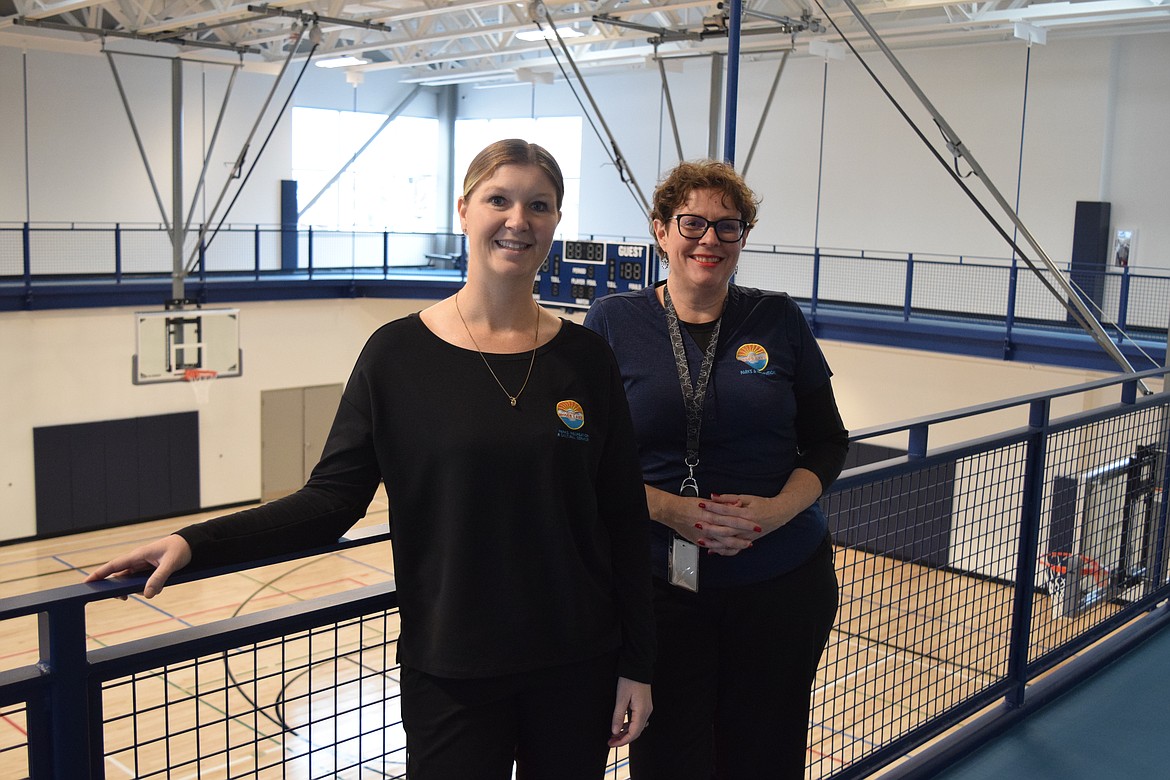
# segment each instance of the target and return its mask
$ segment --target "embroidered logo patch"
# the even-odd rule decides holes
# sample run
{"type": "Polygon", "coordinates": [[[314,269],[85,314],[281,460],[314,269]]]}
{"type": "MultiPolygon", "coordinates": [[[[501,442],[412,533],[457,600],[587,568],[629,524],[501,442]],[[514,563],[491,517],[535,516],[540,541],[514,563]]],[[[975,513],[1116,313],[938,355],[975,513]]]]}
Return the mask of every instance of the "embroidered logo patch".
{"type": "Polygon", "coordinates": [[[769,357],[767,351],[762,345],[755,343],[747,343],[740,346],[736,352],[736,359],[746,364],[750,367],[758,372],[764,371],[768,364],[769,357]]]}
{"type": "Polygon", "coordinates": [[[582,406],[577,401],[569,399],[558,402],[556,406],[556,412],[562,423],[571,430],[576,431],[583,427],[585,420],[582,406]]]}

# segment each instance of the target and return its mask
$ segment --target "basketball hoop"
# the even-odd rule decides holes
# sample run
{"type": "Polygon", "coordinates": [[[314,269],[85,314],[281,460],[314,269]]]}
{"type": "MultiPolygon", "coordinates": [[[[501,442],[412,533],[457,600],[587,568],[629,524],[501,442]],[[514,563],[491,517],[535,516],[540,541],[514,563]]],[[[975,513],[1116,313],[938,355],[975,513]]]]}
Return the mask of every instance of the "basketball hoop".
{"type": "Polygon", "coordinates": [[[1066,589],[1069,583],[1070,564],[1072,564],[1072,575],[1076,590],[1076,594],[1071,594],[1076,602],[1074,611],[1079,611],[1106,596],[1109,584],[1109,570],[1087,555],[1075,555],[1069,552],[1058,551],[1044,554],[1038,560],[1044,566],[1047,580],[1046,587],[1051,600],[1053,617],[1068,617],[1072,615],[1066,603],[1066,589]],[[1081,584],[1085,579],[1091,577],[1096,585],[1090,588],[1081,584]]]}
{"type": "Polygon", "coordinates": [[[199,405],[207,404],[210,396],[211,382],[217,378],[218,372],[210,369],[184,369],[183,374],[183,381],[187,382],[191,388],[199,405]]]}

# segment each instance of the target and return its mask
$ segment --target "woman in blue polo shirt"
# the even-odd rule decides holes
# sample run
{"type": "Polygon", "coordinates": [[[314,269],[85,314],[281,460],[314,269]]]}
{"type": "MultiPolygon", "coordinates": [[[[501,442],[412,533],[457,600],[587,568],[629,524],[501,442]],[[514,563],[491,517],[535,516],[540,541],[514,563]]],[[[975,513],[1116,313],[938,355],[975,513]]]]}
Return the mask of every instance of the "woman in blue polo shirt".
{"type": "Polygon", "coordinates": [[[811,686],[836,613],[838,593],[828,526],[817,500],[840,473],[849,441],[833,396],[829,368],[798,306],[785,294],[740,287],[729,283],[757,214],[757,197],[729,164],[705,161],[679,164],[660,184],[653,195],[652,230],[670,277],[653,288],[602,298],[590,311],[584,323],[607,338],[617,356],[634,421],[650,514],[659,651],[654,672],[654,719],[630,750],[633,780],[804,778],[811,686]]]}

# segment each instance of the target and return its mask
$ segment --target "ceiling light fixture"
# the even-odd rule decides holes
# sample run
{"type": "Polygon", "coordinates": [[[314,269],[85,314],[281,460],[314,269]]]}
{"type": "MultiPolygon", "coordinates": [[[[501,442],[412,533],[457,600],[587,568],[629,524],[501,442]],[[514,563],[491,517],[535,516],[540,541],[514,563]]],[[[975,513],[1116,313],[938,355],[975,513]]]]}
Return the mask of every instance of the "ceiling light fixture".
{"type": "Polygon", "coordinates": [[[369,64],[368,60],[347,55],[318,60],[315,63],[317,67],[328,68],[338,68],[369,64]]]}
{"type": "MultiPolygon", "coordinates": [[[[539,41],[549,39],[555,39],[556,36],[551,28],[543,28],[536,30],[527,30],[515,33],[515,37],[525,41],[539,41]]],[[[566,38],[583,37],[584,34],[570,27],[562,27],[556,29],[556,33],[562,38],[566,38]]]]}

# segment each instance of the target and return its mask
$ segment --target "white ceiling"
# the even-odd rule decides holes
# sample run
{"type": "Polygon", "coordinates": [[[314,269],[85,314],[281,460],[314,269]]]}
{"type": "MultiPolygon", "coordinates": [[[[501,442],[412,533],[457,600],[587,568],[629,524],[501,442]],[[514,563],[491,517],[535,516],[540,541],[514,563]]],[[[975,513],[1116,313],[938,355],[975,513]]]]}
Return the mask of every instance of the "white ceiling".
{"type": "MultiPolygon", "coordinates": [[[[548,81],[572,66],[556,40],[551,42],[556,58],[545,41],[523,41],[516,34],[539,29],[570,28],[583,35],[565,40],[573,63],[581,70],[646,64],[655,52],[662,58],[727,52],[727,10],[716,0],[529,0],[388,0],[251,3],[228,0],[0,0],[0,45],[41,50],[90,52],[131,50],[207,60],[243,61],[253,68],[278,69],[294,51],[292,62],[302,61],[318,39],[314,60],[348,54],[368,61],[354,70],[399,69],[404,81],[428,84],[500,81],[548,81]]],[[[958,44],[1031,36],[1035,39],[1170,30],[1170,0],[1116,0],[948,2],[944,0],[852,0],[891,49],[958,44]]],[[[742,56],[766,56],[794,45],[794,55],[807,54],[810,41],[840,42],[842,33],[863,51],[874,47],[846,0],[802,0],[743,0],[739,41],[742,56]]]]}

